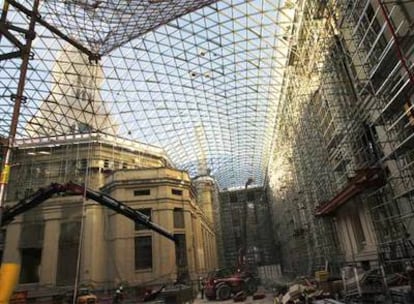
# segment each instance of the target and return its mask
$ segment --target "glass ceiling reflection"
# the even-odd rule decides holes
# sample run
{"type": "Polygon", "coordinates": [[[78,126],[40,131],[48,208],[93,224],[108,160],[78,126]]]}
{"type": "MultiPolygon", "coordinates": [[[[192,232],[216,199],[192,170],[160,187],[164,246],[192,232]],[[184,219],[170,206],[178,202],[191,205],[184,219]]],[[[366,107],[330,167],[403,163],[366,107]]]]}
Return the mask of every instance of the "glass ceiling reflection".
{"type": "MultiPolygon", "coordinates": [[[[263,185],[270,153],[279,97],[288,56],[289,38],[291,34],[294,3],[274,0],[238,1],[167,1],[157,0],[133,2],[83,1],[45,1],[41,8],[42,18],[94,53],[101,55],[101,60],[89,62],[88,56],[37,23],[33,50],[34,57],[30,62],[25,91],[26,101],[22,106],[18,129],[18,137],[30,138],[71,134],[78,132],[103,132],[162,147],[180,169],[188,170],[192,176],[205,174],[209,169],[221,188],[242,187],[251,176],[257,185],[263,185]],[[138,6],[132,10],[128,5],[138,6]]],[[[16,93],[21,59],[0,60],[0,110],[3,118],[0,122],[0,136],[8,137],[13,106],[12,96],[16,93]]],[[[7,18],[14,24],[27,29],[28,18],[11,7],[7,18]]],[[[0,43],[1,55],[16,49],[3,37],[0,43]]],[[[20,1],[29,9],[32,1],[20,1]]]]}

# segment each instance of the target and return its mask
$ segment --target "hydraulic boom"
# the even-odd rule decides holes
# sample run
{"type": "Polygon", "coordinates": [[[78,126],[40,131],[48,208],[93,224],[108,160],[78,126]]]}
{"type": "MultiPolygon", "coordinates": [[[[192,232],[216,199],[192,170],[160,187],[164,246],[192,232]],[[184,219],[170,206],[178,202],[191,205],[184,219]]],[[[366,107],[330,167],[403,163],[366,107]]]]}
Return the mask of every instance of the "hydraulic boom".
{"type": "Polygon", "coordinates": [[[63,185],[61,184],[53,183],[46,187],[40,189],[31,195],[23,199],[10,208],[3,211],[1,225],[6,225],[13,221],[15,217],[37,206],[51,197],[55,194],[60,193],[65,193],[77,195],[84,195],[88,198],[134,221],[143,225],[175,242],[176,242],[174,235],[166,230],[162,227],[150,221],[149,217],[121,202],[101,192],[92,190],[75,183],[70,182],[63,185]]]}

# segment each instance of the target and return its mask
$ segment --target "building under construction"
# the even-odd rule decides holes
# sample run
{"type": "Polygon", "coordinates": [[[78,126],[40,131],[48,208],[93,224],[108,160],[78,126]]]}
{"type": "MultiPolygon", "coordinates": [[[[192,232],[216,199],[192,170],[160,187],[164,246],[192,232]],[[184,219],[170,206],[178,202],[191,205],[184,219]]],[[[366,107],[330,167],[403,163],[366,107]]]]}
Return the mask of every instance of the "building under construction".
{"type": "Polygon", "coordinates": [[[225,266],[230,267],[236,267],[238,261],[240,248],[242,247],[244,239],[243,232],[246,228],[246,240],[247,251],[246,258],[254,271],[257,271],[257,267],[276,264],[277,254],[275,254],[275,243],[274,236],[271,229],[271,220],[270,207],[263,192],[263,188],[257,188],[237,189],[220,192],[220,211],[222,235],[223,235],[225,266]],[[246,211],[246,221],[243,220],[243,215],[246,211]]]}
{"type": "MultiPolygon", "coordinates": [[[[0,114],[0,144],[4,153],[0,183],[0,207],[16,202],[46,183],[75,181],[86,182],[85,175],[95,174],[90,187],[111,192],[120,184],[110,178],[120,177],[125,185],[137,183],[144,169],[167,170],[166,176],[157,175],[158,182],[187,191],[188,223],[193,223],[187,238],[186,254],[193,279],[218,266],[234,266],[244,259],[256,266],[279,265],[285,279],[313,275],[322,271],[334,278],[358,277],[361,273],[377,273],[384,291],[396,282],[409,286],[414,257],[414,0],[274,0],[122,1],[71,1],[5,0],[0,21],[0,114]],[[171,182],[169,172],[181,172],[184,178],[171,182]],[[125,174],[134,169],[135,176],[125,174]]],[[[23,239],[11,238],[9,231],[6,238],[16,256],[30,253],[21,246],[23,239]]],[[[174,192],[168,194],[171,221],[178,206],[174,192]]],[[[137,282],[145,282],[145,274],[125,274],[137,282]]],[[[166,274],[166,270],[147,276],[157,280],[166,274]]],[[[158,219],[174,230],[172,223],[158,219]]],[[[152,204],[162,212],[155,198],[152,204]]],[[[358,284],[357,297],[363,294],[358,284]]]]}
{"type": "Polygon", "coordinates": [[[269,175],[270,198],[275,212],[274,225],[282,250],[284,272],[295,274],[327,269],[336,273],[345,265],[359,266],[366,269],[382,266],[386,273],[402,271],[413,259],[413,172],[413,135],[413,58],[414,50],[413,39],[414,1],[304,1],[296,16],[300,21],[294,29],[286,72],[284,94],[278,109],[277,132],[269,175]]]}

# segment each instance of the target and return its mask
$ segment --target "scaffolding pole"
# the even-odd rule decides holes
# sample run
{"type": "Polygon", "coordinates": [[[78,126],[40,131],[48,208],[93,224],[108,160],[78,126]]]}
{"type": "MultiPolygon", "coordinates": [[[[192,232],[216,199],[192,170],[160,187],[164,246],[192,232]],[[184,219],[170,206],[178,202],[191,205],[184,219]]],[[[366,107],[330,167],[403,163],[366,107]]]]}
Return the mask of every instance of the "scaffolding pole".
{"type": "MultiPolygon", "coordinates": [[[[26,100],[24,93],[27,71],[29,62],[32,57],[31,50],[32,43],[36,36],[35,31],[35,26],[38,15],[39,0],[34,0],[32,10],[30,13],[30,21],[28,31],[26,37],[26,43],[22,50],[22,62],[20,68],[20,72],[18,85],[16,95],[12,97],[14,101],[13,113],[10,127],[7,145],[5,147],[5,156],[3,161],[0,182],[0,216],[2,211],[2,208],[6,199],[6,191],[9,179],[11,164],[11,156],[16,136],[21,106],[26,100]]],[[[8,1],[5,1],[5,6],[6,4],[8,1]]],[[[6,8],[7,11],[8,4],[6,8]]],[[[0,220],[1,222],[1,215],[0,220]]]]}

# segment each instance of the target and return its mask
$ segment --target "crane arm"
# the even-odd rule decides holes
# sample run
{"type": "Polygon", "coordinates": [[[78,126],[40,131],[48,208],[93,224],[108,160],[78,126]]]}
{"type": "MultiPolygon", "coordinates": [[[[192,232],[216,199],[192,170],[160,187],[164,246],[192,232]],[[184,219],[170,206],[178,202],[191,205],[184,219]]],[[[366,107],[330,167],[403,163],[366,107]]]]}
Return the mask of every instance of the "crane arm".
{"type": "Polygon", "coordinates": [[[61,184],[53,183],[45,188],[41,188],[31,195],[23,199],[10,208],[4,210],[2,215],[1,226],[6,225],[13,221],[15,217],[37,206],[53,196],[54,194],[61,193],[67,193],[77,195],[81,195],[85,194],[86,197],[132,220],[143,225],[149,229],[154,231],[175,242],[177,241],[174,235],[166,230],[162,227],[152,222],[149,217],[138,211],[104,193],[86,188],[84,186],[71,182],[68,183],[63,185],[61,184]]]}
{"type": "Polygon", "coordinates": [[[6,225],[13,221],[15,217],[37,206],[51,197],[55,194],[64,191],[64,186],[59,184],[53,183],[46,187],[38,189],[37,191],[21,200],[16,204],[9,208],[3,210],[2,214],[1,225],[2,226],[6,225]]]}
{"type": "Polygon", "coordinates": [[[82,194],[84,191],[87,198],[99,203],[116,212],[134,221],[143,225],[149,229],[153,230],[162,235],[175,242],[176,238],[169,232],[162,227],[152,222],[149,217],[138,211],[104,193],[86,188],[78,184],[73,183],[69,182],[71,183],[66,184],[67,189],[73,191],[78,194],[82,194]]]}

